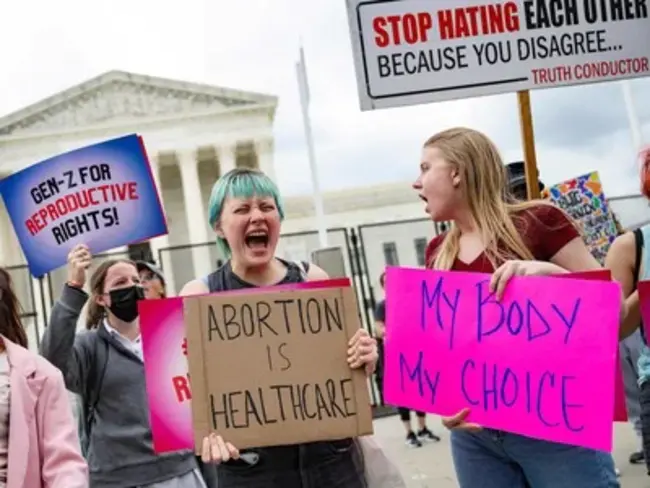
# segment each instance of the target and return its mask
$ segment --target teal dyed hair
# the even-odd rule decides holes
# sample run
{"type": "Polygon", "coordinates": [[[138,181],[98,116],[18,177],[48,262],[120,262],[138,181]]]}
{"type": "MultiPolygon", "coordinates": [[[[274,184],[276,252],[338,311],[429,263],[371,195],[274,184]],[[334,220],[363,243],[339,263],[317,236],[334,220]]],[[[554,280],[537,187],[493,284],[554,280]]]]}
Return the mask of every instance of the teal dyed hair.
{"type": "MultiPolygon", "coordinates": [[[[264,198],[270,197],[274,199],[281,221],[284,219],[284,211],[282,201],[276,184],[265,174],[259,170],[238,168],[228,172],[217,180],[212,189],[208,205],[208,220],[211,228],[215,228],[220,219],[225,201],[228,197],[246,199],[256,196],[264,198]]],[[[220,252],[228,259],[231,254],[230,247],[225,239],[217,236],[217,246],[220,252]]]]}

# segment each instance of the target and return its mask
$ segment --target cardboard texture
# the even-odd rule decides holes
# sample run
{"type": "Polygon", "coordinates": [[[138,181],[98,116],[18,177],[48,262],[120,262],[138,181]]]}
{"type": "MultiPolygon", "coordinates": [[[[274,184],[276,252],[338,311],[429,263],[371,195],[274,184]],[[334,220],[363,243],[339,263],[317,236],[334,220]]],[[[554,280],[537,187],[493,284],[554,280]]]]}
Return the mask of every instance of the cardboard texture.
{"type": "Polygon", "coordinates": [[[200,451],[203,438],[211,432],[217,432],[240,449],[283,445],[360,436],[373,433],[371,407],[365,371],[351,370],[347,362],[348,341],[360,327],[356,297],[350,286],[333,288],[188,297],[184,298],[188,361],[193,393],[192,407],[196,452],[200,451]]]}

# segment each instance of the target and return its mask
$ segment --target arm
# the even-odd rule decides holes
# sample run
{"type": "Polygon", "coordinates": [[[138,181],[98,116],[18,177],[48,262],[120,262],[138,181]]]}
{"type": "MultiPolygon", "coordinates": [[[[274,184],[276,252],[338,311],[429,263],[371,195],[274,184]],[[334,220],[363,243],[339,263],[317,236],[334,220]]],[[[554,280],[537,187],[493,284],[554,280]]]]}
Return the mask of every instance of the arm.
{"type": "Polygon", "coordinates": [[[641,322],[641,317],[638,293],[634,288],[634,267],[636,256],[636,247],[633,233],[627,233],[618,237],[611,246],[607,255],[605,265],[611,272],[613,278],[621,284],[622,290],[625,300],[626,313],[621,324],[620,333],[620,338],[623,339],[633,333],[639,326],[641,322]]]}
{"type": "Polygon", "coordinates": [[[318,266],[310,262],[309,269],[307,275],[307,281],[317,281],[326,280],[330,279],[328,274],[324,270],[318,266]]]}
{"type": "Polygon", "coordinates": [[[179,294],[179,296],[189,296],[205,294],[210,293],[208,288],[203,281],[199,280],[192,280],[184,285],[179,294]]]}
{"type": "Polygon", "coordinates": [[[73,419],[69,397],[61,373],[50,367],[52,371],[48,375],[38,398],[36,411],[39,436],[39,449],[42,461],[41,476],[44,488],[85,488],[89,486],[87,464],[81,454],[77,432],[73,419]]]}
{"type": "Polygon", "coordinates": [[[51,312],[50,320],[42,339],[40,353],[62,373],[68,389],[83,396],[87,373],[89,369],[90,357],[87,338],[76,334],[78,320],[82,310],[88,298],[87,294],[81,289],[65,285],[61,297],[55,304],[51,312]]]}
{"type": "MultiPolygon", "coordinates": [[[[570,272],[576,272],[596,270],[602,269],[602,267],[589,251],[582,238],[576,237],[561,248],[551,259],[552,263],[570,272]]],[[[625,290],[621,289],[621,301],[620,320],[621,328],[619,334],[619,338],[623,338],[630,334],[635,329],[629,330],[629,321],[626,317],[628,316],[625,290]]],[[[613,274],[614,278],[619,279],[613,274]]],[[[612,252],[610,247],[610,253],[612,252]]]]}

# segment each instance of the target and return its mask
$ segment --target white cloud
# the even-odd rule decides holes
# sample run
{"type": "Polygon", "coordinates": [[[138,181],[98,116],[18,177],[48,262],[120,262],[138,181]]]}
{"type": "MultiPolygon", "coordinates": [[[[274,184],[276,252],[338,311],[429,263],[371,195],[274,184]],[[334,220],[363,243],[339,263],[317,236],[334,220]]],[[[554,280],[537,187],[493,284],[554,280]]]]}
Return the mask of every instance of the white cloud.
{"type": "MultiPolygon", "coordinates": [[[[340,0],[248,0],[244,1],[208,0],[159,1],[147,0],[114,0],[110,2],[83,2],[79,0],[23,0],[6,4],[0,23],[2,63],[0,114],[4,114],[114,68],[141,73],[273,93],[281,97],[276,123],[276,167],[282,189],[287,193],[309,192],[310,184],[294,69],[300,37],[305,45],[312,99],[312,113],[320,177],[324,188],[329,189],[412,179],[417,171],[420,143],[434,132],[458,124],[483,130],[495,139],[507,160],[522,159],[515,94],[364,113],[360,112],[344,1],[340,0]]],[[[534,92],[532,96],[540,172],[545,182],[552,183],[595,169],[600,171],[610,196],[636,191],[633,150],[619,86],[611,84],[534,92]]],[[[634,92],[645,127],[646,140],[650,140],[650,80],[633,81],[634,92]]]]}

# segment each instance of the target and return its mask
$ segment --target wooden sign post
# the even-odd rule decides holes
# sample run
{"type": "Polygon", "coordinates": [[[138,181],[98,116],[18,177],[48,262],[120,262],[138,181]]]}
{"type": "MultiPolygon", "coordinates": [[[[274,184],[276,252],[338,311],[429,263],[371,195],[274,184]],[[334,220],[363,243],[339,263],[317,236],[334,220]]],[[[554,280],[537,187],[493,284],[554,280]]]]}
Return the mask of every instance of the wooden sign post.
{"type": "Polygon", "coordinates": [[[527,90],[517,92],[521,135],[524,154],[524,164],[528,200],[540,199],[539,176],[536,157],[533,122],[530,98],[530,92],[527,90]]]}

